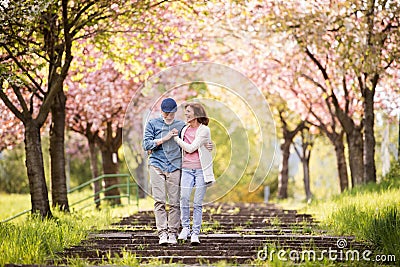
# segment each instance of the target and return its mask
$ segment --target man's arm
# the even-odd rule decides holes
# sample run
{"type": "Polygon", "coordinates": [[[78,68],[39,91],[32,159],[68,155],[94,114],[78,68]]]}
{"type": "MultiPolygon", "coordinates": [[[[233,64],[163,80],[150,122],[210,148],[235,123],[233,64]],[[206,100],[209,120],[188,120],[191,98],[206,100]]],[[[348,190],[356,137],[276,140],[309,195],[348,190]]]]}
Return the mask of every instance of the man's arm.
{"type": "Polygon", "coordinates": [[[144,134],[142,145],[144,150],[146,151],[150,151],[154,149],[157,145],[155,138],[155,131],[154,127],[151,122],[148,122],[146,125],[145,129],[144,134]]]}
{"type": "Polygon", "coordinates": [[[158,146],[164,143],[170,139],[174,136],[172,133],[169,133],[165,136],[161,138],[157,139],[155,138],[156,136],[156,130],[154,126],[150,121],[146,126],[143,141],[143,148],[149,153],[147,154],[151,154],[151,150],[155,149],[158,146]]]}

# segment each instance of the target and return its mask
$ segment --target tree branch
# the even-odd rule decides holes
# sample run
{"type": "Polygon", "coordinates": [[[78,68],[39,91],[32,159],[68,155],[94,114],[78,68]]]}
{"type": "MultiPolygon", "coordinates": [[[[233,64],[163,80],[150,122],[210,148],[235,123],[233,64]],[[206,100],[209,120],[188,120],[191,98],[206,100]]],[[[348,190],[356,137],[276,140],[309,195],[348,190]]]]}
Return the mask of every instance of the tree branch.
{"type": "Polygon", "coordinates": [[[327,90],[323,85],[316,81],[311,77],[306,74],[302,73],[301,72],[301,77],[303,77],[310,81],[311,82],[315,85],[323,90],[323,92],[327,93],[327,90]]]}
{"type": "Polygon", "coordinates": [[[23,113],[27,114],[28,112],[29,114],[29,111],[24,98],[23,97],[21,93],[20,88],[19,88],[14,84],[11,85],[11,86],[14,92],[17,97],[18,101],[20,104],[23,110],[23,113]]]}
{"type": "Polygon", "coordinates": [[[18,60],[13,54],[11,50],[9,49],[7,45],[3,44],[0,46],[4,47],[7,52],[16,65],[20,68],[29,79],[36,87],[40,89],[40,86],[33,78],[29,73],[27,69],[23,66],[22,65],[18,60]]]}
{"type": "Polygon", "coordinates": [[[306,53],[311,60],[316,64],[318,68],[321,72],[325,80],[329,80],[329,77],[326,70],[315,56],[311,53],[307,47],[306,46],[305,51],[306,53]]]}
{"type": "Polygon", "coordinates": [[[4,92],[2,88],[0,90],[0,97],[3,101],[4,103],[15,116],[24,123],[25,123],[26,119],[23,115],[17,108],[9,99],[8,97],[4,92]]]}

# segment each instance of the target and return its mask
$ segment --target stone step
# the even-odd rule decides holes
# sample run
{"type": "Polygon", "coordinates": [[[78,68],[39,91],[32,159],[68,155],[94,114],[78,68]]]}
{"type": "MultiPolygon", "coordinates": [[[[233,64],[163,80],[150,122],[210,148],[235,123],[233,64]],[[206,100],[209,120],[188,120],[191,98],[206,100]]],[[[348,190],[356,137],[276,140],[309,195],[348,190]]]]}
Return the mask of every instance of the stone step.
{"type": "MultiPolygon", "coordinates": [[[[181,264],[186,264],[198,266],[208,266],[211,264],[221,262],[221,261],[228,262],[233,265],[249,263],[256,258],[250,258],[247,256],[233,256],[229,257],[223,256],[201,256],[197,255],[197,256],[176,255],[174,256],[156,256],[158,257],[150,256],[137,256],[137,257],[143,265],[147,263],[151,266],[157,266],[163,263],[165,267],[172,263],[181,264]]],[[[101,263],[108,259],[108,255],[102,258],[98,257],[89,257],[75,258],[74,261],[83,260],[89,262],[93,265],[101,263]]],[[[68,264],[68,260],[61,260],[56,262],[58,264],[68,264]]]]}
{"type": "MultiPolygon", "coordinates": [[[[280,209],[275,205],[259,203],[246,204],[239,203],[237,204],[211,204],[204,206],[203,221],[202,228],[203,232],[200,236],[201,244],[193,246],[188,242],[165,246],[159,245],[155,227],[155,221],[153,211],[142,211],[134,215],[123,218],[117,223],[113,224],[110,228],[91,234],[79,245],[67,249],[60,255],[66,265],[68,257],[85,260],[95,264],[102,264],[109,258],[120,258],[127,253],[134,255],[138,258],[141,264],[176,263],[192,265],[205,265],[224,261],[230,265],[235,264],[250,264],[257,259],[258,253],[264,251],[264,248],[277,250],[294,250],[301,251],[307,249],[318,251],[337,248],[337,241],[343,237],[325,235],[323,230],[318,229],[318,222],[313,219],[311,215],[297,213],[297,211],[280,209]]],[[[345,237],[347,244],[347,248],[365,248],[364,244],[357,243],[353,237],[345,237]]]]}

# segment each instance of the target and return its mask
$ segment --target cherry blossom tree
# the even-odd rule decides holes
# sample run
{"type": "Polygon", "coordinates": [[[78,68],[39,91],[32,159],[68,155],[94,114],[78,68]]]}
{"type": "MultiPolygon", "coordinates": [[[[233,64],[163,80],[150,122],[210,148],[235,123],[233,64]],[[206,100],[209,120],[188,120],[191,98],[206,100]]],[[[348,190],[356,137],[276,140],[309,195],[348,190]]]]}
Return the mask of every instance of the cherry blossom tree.
{"type": "Polygon", "coordinates": [[[231,47],[226,52],[234,52],[230,58],[234,62],[242,53],[237,65],[248,66],[248,74],[255,79],[257,84],[280,93],[292,102],[289,106],[295,110],[304,112],[303,117],[311,113],[313,122],[336,144],[338,162],[341,162],[339,172],[342,190],[348,186],[344,154],[342,150],[343,131],[345,131],[348,145],[350,166],[353,185],[375,180],[374,154],[373,111],[382,99],[375,97],[376,88],[382,87],[391,90],[396,87],[390,86],[395,79],[390,70],[397,69],[399,31],[398,24],[399,4],[392,1],[355,1],[351,3],[343,1],[284,1],[266,2],[252,1],[243,5],[238,2],[232,2],[229,8],[225,9],[229,19],[228,23],[224,23],[226,44],[231,47]],[[274,81],[286,76],[297,82],[295,88],[292,81],[285,86],[274,81]],[[280,67],[274,67],[276,61],[280,67]]]}
{"type": "MultiPolygon", "coordinates": [[[[302,108],[302,101],[298,98],[304,93],[297,87],[298,72],[305,63],[304,56],[293,57],[298,49],[295,41],[290,41],[290,35],[283,33],[275,34],[272,27],[267,29],[268,16],[274,12],[274,4],[270,2],[264,3],[254,1],[245,5],[237,2],[232,2],[223,9],[226,20],[216,19],[216,23],[208,23],[208,25],[221,25],[222,31],[217,33],[213,42],[220,53],[216,58],[242,70],[262,89],[272,105],[271,108],[277,112],[276,120],[281,122],[279,128],[285,128],[290,134],[290,127],[285,127],[290,119],[292,125],[294,116],[282,115],[291,113],[288,109],[300,116],[303,121],[311,121],[315,124],[325,126],[326,131],[331,137],[331,141],[336,143],[337,151],[339,179],[343,191],[348,185],[348,180],[346,163],[344,155],[343,133],[337,120],[329,121],[330,115],[323,115],[318,122],[308,108],[302,108]],[[279,112],[281,105],[285,113],[279,112]],[[282,123],[282,119],[287,122],[282,123]],[[328,125],[330,121],[333,125],[328,125]]],[[[281,169],[279,179],[280,196],[285,197],[287,176],[284,170],[288,169],[286,157],[282,157],[281,169]]],[[[308,84],[308,88],[304,89],[308,96],[302,99],[308,100],[312,99],[321,100],[318,95],[310,98],[313,85],[308,84]]],[[[291,142],[289,138],[285,143],[290,144],[285,146],[287,151],[290,147],[291,142]]],[[[322,106],[313,100],[311,106],[318,107],[322,106]]],[[[282,155],[289,155],[289,153],[282,150],[282,155]]],[[[323,114],[316,112],[320,118],[323,114]]],[[[285,141],[284,135],[280,137],[285,141]]]]}
{"type": "MultiPolygon", "coordinates": [[[[2,26],[0,30],[0,77],[1,84],[0,97],[9,110],[23,123],[26,155],[26,164],[30,185],[32,212],[37,212],[43,217],[51,217],[47,189],[44,172],[40,130],[46,121],[50,111],[55,112],[52,124],[52,149],[55,162],[63,161],[63,142],[63,133],[56,124],[63,123],[62,118],[57,112],[63,110],[63,83],[68,74],[69,68],[73,58],[72,51],[73,43],[78,39],[90,36],[97,32],[106,31],[109,18],[114,18],[123,13],[131,20],[141,14],[143,10],[157,4],[151,1],[130,1],[129,8],[121,9],[126,6],[126,1],[82,1],[78,2],[65,0],[55,1],[41,0],[36,2],[26,1],[4,1],[0,3],[0,18],[2,26]],[[9,88],[11,88],[17,99],[18,103],[14,103],[9,88]],[[36,110],[33,104],[37,100],[40,104],[36,110]],[[25,91],[29,96],[26,100],[23,96],[25,91]]],[[[62,210],[69,210],[65,181],[65,175],[61,173],[52,183],[58,185],[59,193],[58,197],[53,194],[53,205],[59,205],[62,210]]],[[[61,162],[60,166],[61,172],[65,173],[65,163],[61,162]]]]}
{"type": "Polygon", "coordinates": [[[357,184],[376,181],[376,176],[374,156],[375,151],[374,122],[374,106],[377,101],[375,97],[376,88],[391,80],[388,69],[396,65],[399,54],[398,43],[400,36],[398,29],[400,4],[393,1],[355,1],[351,3],[340,1],[315,1],[311,3],[305,3],[301,6],[293,3],[283,2],[276,6],[275,13],[277,21],[281,30],[289,32],[310,62],[314,67],[310,66],[310,72],[301,76],[316,86],[325,96],[327,106],[334,111],[336,116],[346,133],[349,147],[350,164],[353,182],[357,184]],[[363,108],[358,112],[354,108],[354,102],[363,108]]]}
{"type": "MultiPolygon", "coordinates": [[[[143,112],[153,105],[154,98],[144,96],[140,90],[148,77],[160,71],[167,66],[172,66],[190,60],[199,59],[204,55],[205,47],[200,47],[195,41],[202,37],[192,28],[189,32],[187,27],[189,19],[187,11],[182,10],[175,6],[178,3],[166,3],[164,7],[160,5],[157,12],[143,14],[143,20],[149,22],[143,31],[136,32],[128,27],[122,34],[115,34],[107,41],[114,46],[107,49],[97,47],[95,42],[82,42],[80,52],[82,56],[76,60],[68,82],[67,101],[67,119],[70,128],[86,136],[88,140],[91,153],[92,170],[95,170],[95,146],[99,147],[102,155],[103,169],[103,174],[113,174],[118,173],[118,151],[122,144],[122,130],[125,112],[132,100],[134,108],[131,123],[135,124],[138,134],[132,145],[135,149],[137,156],[133,157],[136,161],[138,168],[144,167],[143,151],[141,147],[143,112]],[[171,10],[186,13],[181,16],[176,16],[171,10]]],[[[118,183],[118,179],[105,179],[106,188],[118,183]]],[[[105,195],[112,196],[119,195],[118,189],[111,190],[105,195]]],[[[139,182],[145,178],[141,172],[136,173],[141,176],[139,182]]],[[[94,191],[98,192],[101,186],[97,185],[94,191]]],[[[118,204],[119,199],[115,197],[115,203],[118,204]]],[[[94,172],[93,176],[100,174],[94,172]]]]}
{"type": "MultiPolygon", "coordinates": [[[[16,145],[24,141],[23,132],[23,123],[9,110],[2,100],[0,103],[0,111],[1,115],[0,120],[0,135],[1,139],[0,144],[0,152],[6,149],[10,150],[16,145]]],[[[17,103],[17,99],[13,99],[13,103],[17,103]]]]}

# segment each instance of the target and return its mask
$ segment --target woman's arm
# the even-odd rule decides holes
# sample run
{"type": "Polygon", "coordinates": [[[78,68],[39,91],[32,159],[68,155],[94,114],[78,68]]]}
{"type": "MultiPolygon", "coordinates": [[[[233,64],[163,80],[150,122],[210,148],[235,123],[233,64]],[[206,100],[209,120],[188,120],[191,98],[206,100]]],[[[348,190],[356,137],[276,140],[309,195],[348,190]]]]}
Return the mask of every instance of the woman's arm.
{"type": "Polygon", "coordinates": [[[184,141],[177,136],[174,137],[174,139],[181,148],[188,153],[192,153],[199,149],[201,145],[203,145],[208,142],[209,136],[210,136],[210,132],[208,127],[202,127],[202,129],[199,128],[198,131],[200,131],[191,144],[189,144],[184,141]]]}

